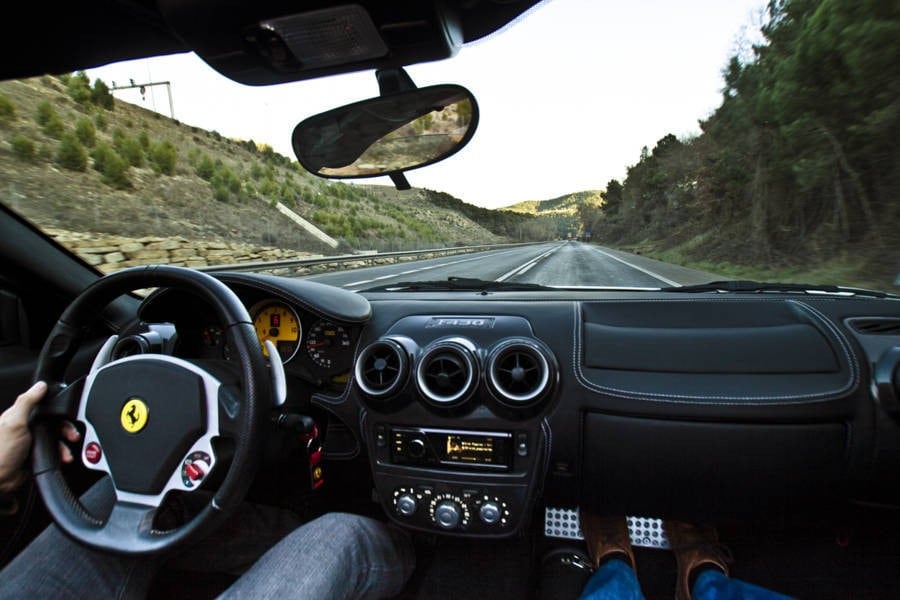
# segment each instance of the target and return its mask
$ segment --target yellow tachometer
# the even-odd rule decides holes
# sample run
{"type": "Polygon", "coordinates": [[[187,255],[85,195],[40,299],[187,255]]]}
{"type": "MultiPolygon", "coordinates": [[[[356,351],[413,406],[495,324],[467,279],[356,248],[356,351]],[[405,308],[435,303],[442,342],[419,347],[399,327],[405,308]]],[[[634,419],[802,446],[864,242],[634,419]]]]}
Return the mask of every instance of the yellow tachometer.
{"type": "Polygon", "coordinates": [[[275,344],[282,362],[288,362],[297,353],[302,335],[302,327],[296,313],[288,306],[278,301],[264,301],[255,305],[250,311],[256,332],[262,346],[264,355],[269,356],[264,343],[268,339],[275,344]]]}

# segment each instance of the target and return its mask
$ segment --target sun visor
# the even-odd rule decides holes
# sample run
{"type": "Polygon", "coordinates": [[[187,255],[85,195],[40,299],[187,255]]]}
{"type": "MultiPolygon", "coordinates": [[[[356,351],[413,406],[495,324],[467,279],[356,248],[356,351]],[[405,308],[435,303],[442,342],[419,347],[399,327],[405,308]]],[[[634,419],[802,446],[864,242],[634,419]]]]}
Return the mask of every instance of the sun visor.
{"type": "Polygon", "coordinates": [[[267,85],[361,70],[393,68],[411,64],[448,58],[455,54],[463,42],[457,10],[442,2],[420,3],[388,3],[369,1],[336,5],[324,2],[311,2],[298,5],[270,0],[230,4],[225,11],[221,2],[214,0],[161,0],[158,5],[169,25],[207,63],[222,74],[240,83],[251,85],[267,85]]]}

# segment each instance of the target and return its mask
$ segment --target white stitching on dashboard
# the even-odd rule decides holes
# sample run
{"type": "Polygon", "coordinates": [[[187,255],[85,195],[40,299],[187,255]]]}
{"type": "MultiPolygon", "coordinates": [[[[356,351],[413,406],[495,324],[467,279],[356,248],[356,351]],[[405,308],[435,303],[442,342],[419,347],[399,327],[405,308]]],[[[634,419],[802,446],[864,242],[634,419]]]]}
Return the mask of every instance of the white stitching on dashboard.
{"type": "Polygon", "coordinates": [[[849,343],[846,337],[823,313],[814,307],[803,302],[797,301],[789,301],[805,309],[812,314],[829,329],[838,340],[845,355],[851,367],[851,382],[856,383],[860,376],[858,363],[855,355],[849,347],[849,343]]]}
{"type": "MultiPolygon", "coordinates": [[[[847,391],[851,390],[857,385],[859,376],[858,365],[842,333],[826,318],[818,311],[803,303],[794,301],[814,317],[823,322],[838,340],[844,353],[849,359],[851,373],[848,382],[840,389],[806,395],[762,396],[734,396],[665,394],[624,390],[596,384],[587,379],[581,368],[582,342],[583,333],[582,328],[581,302],[573,303],[574,321],[573,369],[577,380],[582,386],[590,390],[625,399],[667,403],[672,404],[693,404],[699,401],[720,406],[764,406],[776,401],[785,401],[789,404],[810,404],[828,401],[847,391]]],[[[711,299],[710,301],[738,301],[738,299],[711,299]]],[[[780,299],[760,299],[764,301],[785,301],[780,299]]],[[[654,302],[658,300],[638,300],[638,302],[654,302]]]]}
{"type": "Polygon", "coordinates": [[[541,420],[541,427],[544,431],[545,435],[544,446],[545,444],[544,473],[545,478],[549,472],[550,461],[550,457],[552,449],[552,430],[546,417],[541,420]]]}

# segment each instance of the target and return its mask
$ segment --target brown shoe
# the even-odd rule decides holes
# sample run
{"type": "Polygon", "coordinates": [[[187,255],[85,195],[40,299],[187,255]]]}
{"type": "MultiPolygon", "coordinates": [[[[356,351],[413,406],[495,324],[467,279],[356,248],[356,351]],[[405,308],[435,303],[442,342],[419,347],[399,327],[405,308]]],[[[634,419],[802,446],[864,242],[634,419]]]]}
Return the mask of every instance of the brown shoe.
{"type": "Polygon", "coordinates": [[[664,521],[663,526],[670,546],[676,558],[678,571],[675,600],[691,600],[690,582],[692,573],[700,567],[704,566],[718,569],[726,575],[729,574],[728,564],[731,560],[730,553],[718,540],[718,534],[714,527],[706,525],[696,525],[675,521],[664,521]]]}
{"type": "Polygon", "coordinates": [[[636,564],[625,517],[601,517],[582,510],[580,514],[582,531],[592,561],[595,568],[607,557],[613,554],[622,554],[634,571],[636,564]]]}

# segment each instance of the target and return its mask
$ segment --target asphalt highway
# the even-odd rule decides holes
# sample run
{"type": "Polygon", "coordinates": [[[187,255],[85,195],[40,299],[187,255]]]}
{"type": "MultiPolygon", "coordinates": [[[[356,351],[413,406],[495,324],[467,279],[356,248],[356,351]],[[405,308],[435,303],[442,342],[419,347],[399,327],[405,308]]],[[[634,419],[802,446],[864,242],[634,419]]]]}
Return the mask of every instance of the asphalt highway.
{"type": "Polygon", "coordinates": [[[715,275],[661,262],[641,256],[581,242],[553,242],[417,261],[350,270],[308,277],[308,279],[357,291],[377,286],[412,281],[443,281],[452,276],[501,281],[536,283],[544,285],[566,287],[606,287],[651,288],[702,283],[722,278],[715,275]]]}

